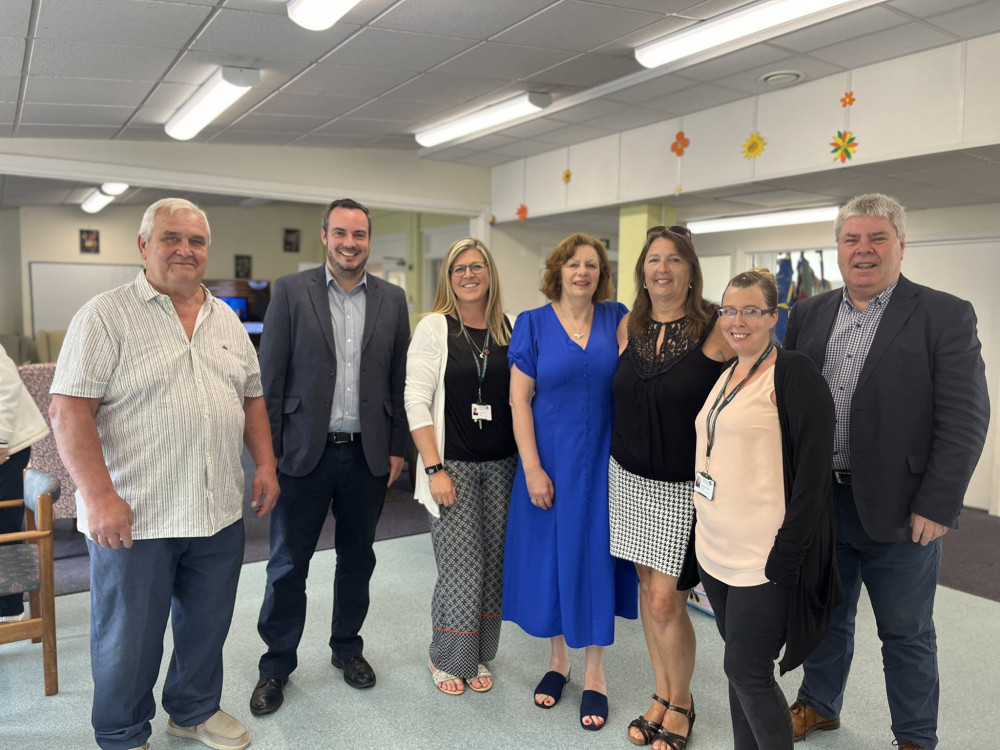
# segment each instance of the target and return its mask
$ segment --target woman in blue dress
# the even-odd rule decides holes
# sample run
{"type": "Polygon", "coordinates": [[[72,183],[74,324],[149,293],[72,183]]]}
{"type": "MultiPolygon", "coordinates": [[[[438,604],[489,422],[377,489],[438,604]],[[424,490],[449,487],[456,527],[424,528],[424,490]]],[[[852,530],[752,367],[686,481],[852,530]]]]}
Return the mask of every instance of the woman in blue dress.
{"type": "Polygon", "coordinates": [[[585,730],[601,729],[609,713],[603,662],[604,647],[614,642],[614,616],[637,618],[637,582],[634,566],[609,555],[608,463],[614,406],[610,387],[619,360],[616,330],[627,309],[615,300],[607,252],[599,239],[576,233],[562,241],[548,257],[541,291],[553,302],[518,316],[508,350],[511,367],[510,395],[519,460],[509,512],[505,551],[503,618],[518,624],[531,636],[551,638],[550,667],[535,690],[535,705],[548,709],[557,703],[570,674],[569,648],[586,648],[586,661],[579,722],[585,730]]]}

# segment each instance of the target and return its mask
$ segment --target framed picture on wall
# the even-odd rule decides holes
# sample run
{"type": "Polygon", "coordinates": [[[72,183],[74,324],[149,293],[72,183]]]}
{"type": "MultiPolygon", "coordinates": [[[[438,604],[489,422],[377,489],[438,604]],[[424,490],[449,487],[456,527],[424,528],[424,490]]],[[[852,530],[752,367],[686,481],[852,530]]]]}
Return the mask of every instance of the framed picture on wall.
{"type": "Polygon", "coordinates": [[[283,245],[284,252],[298,253],[300,248],[300,230],[294,229],[285,229],[283,245]]]}
{"type": "Polygon", "coordinates": [[[100,250],[99,230],[81,229],[79,232],[80,253],[98,254],[100,250]]]}
{"type": "Polygon", "coordinates": [[[246,255],[236,255],[234,265],[234,275],[236,279],[250,279],[252,276],[252,256],[246,255]]]}

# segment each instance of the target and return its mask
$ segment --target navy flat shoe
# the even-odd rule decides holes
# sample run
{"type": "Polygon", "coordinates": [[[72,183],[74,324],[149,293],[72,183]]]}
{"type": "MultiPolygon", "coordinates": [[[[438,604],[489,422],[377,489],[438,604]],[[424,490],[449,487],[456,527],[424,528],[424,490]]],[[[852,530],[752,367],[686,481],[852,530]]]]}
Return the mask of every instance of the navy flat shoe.
{"type": "Polygon", "coordinates": [[[596,731],[601,729],[607,722],[609,708],[607,695],[593,690],[584,690],[582,696],[580,707],[580,722],[583,729],[590,731],[596,731]],[[595,723],[585,724],[582,719],[589,716],[603,717],[604,721],[600,724],[595,723]]]}
{"type": "Polygon", "coordinates": [[[543,702],[534,701],[535,705],[540,708],[547,709],[554,707],[560,700],[565,685],[569,680],[569,672],[565,676],[558,672],[553,670],[546,673],[535,688],[534,695],[545,695],[553,698],[553,704],[547,705],[543,702]]]}

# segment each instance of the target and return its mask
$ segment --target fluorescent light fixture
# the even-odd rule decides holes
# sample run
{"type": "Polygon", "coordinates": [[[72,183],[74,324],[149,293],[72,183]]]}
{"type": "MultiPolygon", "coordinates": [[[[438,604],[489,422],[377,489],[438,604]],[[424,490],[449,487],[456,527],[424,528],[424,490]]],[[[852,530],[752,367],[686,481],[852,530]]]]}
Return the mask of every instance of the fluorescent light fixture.
{"type": "Polygon", "coordinates": [[[792,225],[833,221],[836,217],[840,206],[827,206],[817,208],[783,211],[725,218],[689,222],[686,226],[694,234],[701,234],[792,225]]]}
{"type": "Polygon", "coordinates": [[[165,131],[170,137],[180,140],[187,140],[193,137],[260,81],[260,72],[255,69],[228,67],[220,67],[168,121],[165,126],[165,131]]]}
{"type": "Polygon", "coordinates": [[[118,182],[106,182],[101,185],[100,190],[107,195],[116,197],[122,194],[129,189],[130,185],[126,183],[118,182]]]}
{"type": "Polygon", "coordinates": [[[552,98],[550,94],[544,93],[528,92],[483,109],[416,133],[415,137],[420,146],[431,147],[528,115],[545,108],[551,104],[552,98]]]}
{"type": "Polygon", "coordinates": [[[311,30],[319,31],[329,29],[344,15],[361,0],[288,0],[286,8],[289,18],[301,27],[311,30]]]}
{"type": "Polygon", "coordinates": [[[94,214],[101,210],[114,200],[114,196],[102,192],[99,188],[95,188],[93,192],[81,203],[81,209],[88,213],[94,214]]]}
{"type": "Polygon", "coordinates": [[[757,35],[770,30],[775,30],[767,38],[838,16],[882,0],[766,0],[748,7],[702,22],[684,30],[636,47],[634,51],[636,59],[646,68],[654,68],[741,40],[756,42],[765,41],[757,35]],[[809,18],[820,14],[820,18],[809,18]]]}

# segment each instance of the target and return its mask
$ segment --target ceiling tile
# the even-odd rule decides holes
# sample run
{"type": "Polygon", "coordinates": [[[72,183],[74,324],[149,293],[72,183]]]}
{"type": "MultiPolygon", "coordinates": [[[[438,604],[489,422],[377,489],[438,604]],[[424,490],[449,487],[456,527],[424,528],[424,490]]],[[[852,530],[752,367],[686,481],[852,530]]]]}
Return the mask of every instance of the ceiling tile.
{"type": "Polygon", "coordinates": [[[668,115],[661,111],[637,107],[621,108],[619,104],[619,109],[612,113],[590,120],[586,124],[593,127],[606,128],[611,131],[622,131],[642,127],[669,119],[668,115]]]}
{"type": "MultiPolygon", "coordinates": [[[[116,134],[116,140],[140,141],[161,142],[171,142],[175,143],[177,142],[166,135],[162,125],[153,126],[145,124],[131,124],[116,134]]],[[[201,138],[198,135],[193,141],[200,142],[201,138]]]]}
{"type": "Polygon", "coordinates": [[[78,0],[47,0],[39,4],[36,38],[69,41],[85,40],[90,43],[124,45],[142,47],[176,48],[185,46],[209,14],[212,8],[184,3],[149,3],[132,0],[87,0],[86,4],[78,0]]]}
{"type": "Polygon", "coordinates": [[[103,44],[94,44],[71,41],[38,39],[33,45],[29,74],[59,77],[71,71],[75,77],[149,81],[159,80],[177,54],[174,50],[103,44]]]}
{"type": "Polygon", "coordinates": [[[462,144],[464,148],[483,151],[491,150],[513,142],[517,139],[498,134],[491,134],[479,138],[469,142],[462,144]]]}
{"type": "Polygon", "coordinates": [[[758,44],[716,58],[708,61],[684,68],[681,71],[684,77],[706,82],[716,81],[721,78],[732,76],[748,69],[776,63],[789,57],[788,51],[765,44],[758,44]]]}
{"type": "Polygon", "coordinates": [[[291,145],[317,147],[340,148],[354,148],[367,146],[373,139],[371,135],[342,135],[327,133],[309,133],[294,141],[291,145]]]}
{"type": "Polygon", "coordinates": [[[130,107],[24,103],[22,110],[21,124],[78,125],[89,126],[93,125],[121,127],[134,110],[130,107]]]}
{"type": "Polygon", "coordinates": [[[363,67],[421,72],[429,70],[475,45],[475,40],[427,34],[423,34],[375,28],[366,28],[323,59],[323,63],[363,67]]]}
{"type": "Polygon", "coordinates": [[[962,38],[972,38],[995,32],[1000,30],[1000,4],[994,0],[990,0],[973,6],[968,6],[939,15],[932,16],[926,20],[933,24],[962,38]]]}
{"type": "Polygon", "coordinates": [[[771,43],[800,53],[804,53],[833,44],[858,38],[874,32],[902,25],[908,21],[907,17],[880,5],[877,5],[851,13],[771,39],[771,43]]]}
{"type": "Polygon", "coordinates": [[[310,68],[310,64],[269,61],[263,67],[260,59],[250,55],[234,56],[228,54],[186,51],[163,79],[168,82],[200,86],[220,66],[243,67],[260,70],[261,81],[257,88],[277,89],[305,70],[310,68]]]}
{"type": "Polygon", "coordinates": [[[649,24],[635,31],[620,36],[607,43],[596,46],[589,51],[605,54],[611,54],[627,56],[633,56],[635,47],[677,32],[695,24],[694,20],[677,16],[668,16],[660,20],[649,24]]]}
{"type": "Polygon", "coordinates": [[[287,85],[284,90],[290,93],[335,95],[373,98],[414,77],[412,72],[329,65],[316,65],[287,85]]]}
{"type": "Polygon", "coordinates": [[[511,157],[494,152],[481,152],[457,160],[458,162],[474,166],[488,167],[492,167],[509,162],[514,161],[511,157]]]}
{"type": "Polygon", "coordinates": [[[372,141],[370,145],[371,148],[402,150],[414,151],[416,143],[412,135],[390,135],[380,137],[372,141]]]}
{"type": "Polygon", "coordinates": [[[427,157],[436,161],[458,161],[471,155],[479,152],[459,147],[454,147],[435,152],[427,157]]]}
{"type": "Polygon", "coordinates": [[[517,138],[532,138],[543,133],[563,127],[565,123],[545,118],[541,118],[530,121],[505,129],[503,134],[517,138]]]}
{"type": "Polygon", "coordinates": [[[6,102],[4,103],[0,103],[0,123],[12,123],[16,114],[17,106],[15,102],[6,102]]]}
{"type": "Polygon", "coordinates": [[[322,127],[329,122],[329,118],[312,116],[312,117],[287,116],[266,114],[250,113],[241,118],[228,127],[227,130],[244,131],[250,131],[262,133],[283,133],[294,136],[322,127]]]}
{"type": "Polygon", "coordinates": [[[78,125],[38,124],[22,124],[17,128],[17,137],[28,138],[56,138],[109,140],[118,132],[118,127],[78,125]]]}
{"type": "Polygon", "coordinates": [[[32,0],[5,0],[0,5],[0,27],[3,31],[3,36],[16,37],[28,37],[32,0]]]}
{"type": "Polygon", "coordinates": [[[621,104],[605,99],[595,99],[576,106],[549,114],[547,118],[553,121],[576,123],[582,123],[615,112],[619,112],[623,109],[621,104]]]}
{"type": "Polygon", "coordinates": [[[408,0],[399,4],[372,23],[373,27],[428,33],[440,33],[443,19],[448,19],[447,25],[450,35],[475,40],[485,40],[552,4],[553,0],[504,0],[500,2],[488,2],[476,3],[475,12],[470,12],[469,0],[408,0]]]}
{"type": "Polygon", "coordinates": [[[20,83],[20,77],[13,75],[0,75],[0,101],[16,102],[18,100],[20,83]]]}
{"type": "Polygon", "coordinates": [[[137,111],[128,123],[127,127],[138,126],[158,126],[161,130],[165,124],[176,111],[176,108],[167,108],[144,106],[137,111]]]}
{"type": "Polygon", "coordinates": [[[442,105],[438,102],[430,102],[425,100],[407,99],[391,95],[371,101],[352,112],[352,116],[369,119],[381,119],[415,121],[425,120],[441,116],[442,105]]]}
{"type": "Polygon", "coordinates": [[[567,51],[488,42],[484,42],[436,68],[435,72],[503,79],[521,79],[574,57],[575,53],[567,51]]]}
{"type": "MultiPolygon", "coordinates": [[[[941,0],[891,0],[887,5],[919,18],[923,18],[940,13],[942,9],[942,4],[941,0]]],[[[979,2],[981,0],[948,0],[948,6],[952,9],[956,9],[961,6],[968,5],[979,2]]]]}
{"type": "Polygon", "coordinates": [[[786,58],[776,63],[742,71],[737,74],[717,80],[717,84],[742,91],[748,94],[759,94],[787,87],[770,85],[760,80],[763,75],[778,71],[794,71],[800,73],[804,76],[798,83],[819,79],[842,71],[843,67],[803,55],[799,55],[792,57],[786,58]]]}
{"type": "Polygon", "coordinates": [[[198,85],[166,82],[162,82],[156,87],[144,104],[146,106],[164,108],[175,110],[182,106],[198,89],[198,85]]]}
{"type": "Polygon", "coordinates": [[[608,39],[630,33],[661,20],[662,15],[652,13],[592,4],[578,0],[564,0],[553,5],[530,19],[496,35],[494,41],[538,47],[549,47],[583,52],[607,43],[608,39]]]}
{"type": "Polygon", "coordinates": [[[953,37],[943,32],[937,31],[923,24],[914,22],[835,44],[812,52],[813,56],[844,67],[854,68],[928,49],[954,41],[953,37]]]}
{"type": "Polygon", "coordinates": [[[0,36],[0,75],[8,76],[6,75],[19,76],[22,69],[24,59],[25,41],[23,38],[17,38],[0,36]]]}
{"type": "Polygon", "coordinates": [[[281,16],[224,9],[214,19],[198,39],[193,49],[200,51],[242,55],[249,53],[264,61],[308,62],[317,60],[360,28],[341,21],[326,31],[309,31],[281,16]]]}
{"type": "Polygon", "coordinates": [[[524,139],[520,139],[508,144],[492,150],[488,153],[494,153],[506,156],[509,160],[516,157],[526,157],[555,150],[553,144],[524,139]]]}
{"type": "Polygon", "coordinates": [[[209,142],[216,144],[276,145],[286,145],[294,136],[286,132],[242,131],[229,128],[213,136],[209,142]]]}
{"type": "Polygon", "coordinates": [[[111,105],[136,107],[140,105],[151,89],[150,82],[75,78],[67,78],[32,75],[27,77],[25,96],[25,102],[52,104],[111,105]]]}
{"type": "Polygon", "coordinates": [[[990,199],[1000,199],[1000,166],[993,162],[987,162],[981,161],[979,165],[929,170],[906,175],[906,180],[920,184],[930,185],[956,191],[979,194],[990,199]]]}
{"type": "Polygon", "coordinates": [[[610,130],[591,127],[587,125],[571,125],[564,128],[539,135],[536,140],[560,146],[571,145],[598,138],[610,134],[610,130]]]}
{"type": "Polygon", "coordinates": [[[368,97],[356,96],[326,96],[306,94],[299,94],[280,91],[273,95],[253,110],[255,114],[280,115],[292,113],[299,115],[321,117],[327,121],[351,111],[368,101],[368,97]]]}
{"type": "Polygon", "coordinates": [[[698,85],[696,80],[670,73],[608,95],[607,98],[628,104],[646,104],[678,91],[698,85]]]}
{"type": "Polygon", "coordinates": [[[775,190],[771,191],[759,191],[744,195],[729,197],[730,201],[739,204],[743,204],[759,208],[780,208],[791,205],[809,206],[829,203],[829,197],[822,194],[796,191],[792,190],[775,190]]]}
{"type": "Polygon", "coordinates": [[[746,95],[742,92],[712,84],[706,83],[698,86],[678,91],[662,98],[645,103],[647,107],[658,109],[677,115],[688,114],[744,98],[746,95]]]}
{"type": "Polygon", "coordinates": [[[407,124],[389,120],[372,120],[356,118],[342,118],[318,128],[317,132],[341,135],[357,135],[382,136],[394,133],[407,124]]]}
{"type": "Polygon", "coordinates": [[[635,59],[594,54],[584,54],[525,79],[532,83],[536,82],[554,84],[587,87],[593,87],[644,69],[635,59]]]}
{"type": "Polygon", "coordinates": [[[497,80],[463,76],[450,75],[442,73],[427,73],[420,76],[402,86],[393,95],[409,99],[422,99],[456,105],[466,102],[475,97],[483,96],[502,87],[497,80]]]}

